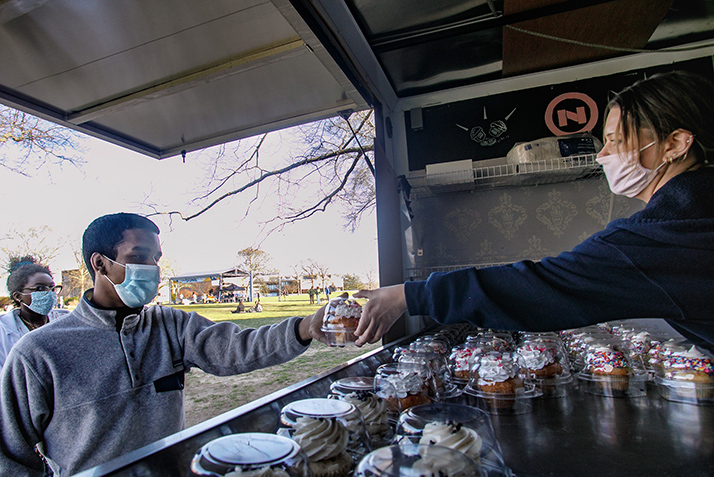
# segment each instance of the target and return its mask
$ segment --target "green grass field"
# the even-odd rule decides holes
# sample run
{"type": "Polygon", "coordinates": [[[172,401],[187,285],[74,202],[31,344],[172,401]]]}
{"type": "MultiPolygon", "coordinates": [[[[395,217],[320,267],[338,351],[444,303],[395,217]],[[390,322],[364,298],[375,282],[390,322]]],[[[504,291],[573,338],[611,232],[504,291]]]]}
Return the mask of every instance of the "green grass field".
{"type": "MultiPolygon", "coordinates": [[[[264,311],[260,313],[252,313],[234,314],[230,312],[236,309],[237,303],[205,304],[181,305],[169,305],[175,308],[190,312],[195,312],[214,321],[231,321],[243,327],[250,327],[255,328],[263,325],[276,323],[286,318],[294,316],[307,316],[313,314],[325,303],[324,298],[321,305],[311,305],[307,294],[288,296],[286,301],[283,297],[279,302],[277,297],[261,297],[261,303],[264,311]]],[[[253,302],[245,302],[246,309],[253,307],[253,302]]],[[[332,293],[331,298],[338,296],[332,293]]]]}
{"type": "MultiPolygon", "coordinates": [[[[367,345],[361,348],[350,346],[342,348],[329,347],[313,339],[309,350],[304,354],[286,363],[259,370],[233,377],[215,377],[195,369],[186,375],[186,425],[193,425],[263,396],[272,392],[333,368],[351,359],[375,349],[379,344],[367,345]]],[[[264,312],[257,313],[231,314],[236,307],[236,303],[216,304],[172,305],[176,308],[191,312],[195,312],[213,321],[231,321],[244,328],[254,328],[279,322],[290,316],[307,316],[316,312],[321,305],[310,305],[308,295],[289,296],[286,301],[278,301],[276,297],[260,297],[264,312]]],[[[247,308],[254,303],[246,303],[247,308]]]]}

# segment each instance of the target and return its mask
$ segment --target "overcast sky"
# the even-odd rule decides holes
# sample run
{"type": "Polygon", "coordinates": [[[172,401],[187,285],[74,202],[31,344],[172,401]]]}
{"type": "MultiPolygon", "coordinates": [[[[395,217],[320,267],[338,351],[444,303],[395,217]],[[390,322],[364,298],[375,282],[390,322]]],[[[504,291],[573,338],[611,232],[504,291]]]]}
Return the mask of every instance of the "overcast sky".
{"type": "MultiPolygon", "coordinates": [[[[147,213],[146,202],[165,205],[166,209],[189,210],[188,200],[195,196],[195,190],[205,177],[205,170],[196,164],[199,153],[189,153],[185,165],[179,157],[157,160],[102,141],[84,136],[82,140],[87,149],[82,155],[86,163],[79,168],[50,166],[51,177],[41,172],[28,178],[0,167],[0,197],[5,207],[4,233],[11,229],[24,230],[45,225],[51,228],[56,239],[67,237],[78,250],[84,228],[95,218],[108,213],[123,212],[147,213]]],[[[236,265],[236,252],[247,247],[257,245],[273,257],[274,266],[288,274],[291,266],[301,260],[313,259],[327,265],[331,272],[338,274],[353,273],[364,277],[371,270],[377,275],[376,220],[374,214],[365,217],[355,233],[343,228],[344,220],[336,208],[285,228],[263,240],[259,222],[272,213],[269,194],[265,202],[253,205],[249,216],[244,218],[246,199],[237,198],[216,207],[200,217],[187,222],[175,219],[171,224],[163,217],[152,218],[161,230],[160,238],[164,255],[176,265],[179,273],[211,271],[236,265]]],[[[66,246],[50,266],[58,282],[63,269],[76,268],[71,246],[66,246]]],[[[276,156],[285,152],[279,146],[288,142],[277,137],[273,152],[276,156]]],[[[0,293],[5,295],[6,266],[3,262],[0,293]]],[[[13,243],[3,239],[0,246],[12,248],[13,243]]],[[[268,161],[264,153],[260,161],[268,161]]]]}

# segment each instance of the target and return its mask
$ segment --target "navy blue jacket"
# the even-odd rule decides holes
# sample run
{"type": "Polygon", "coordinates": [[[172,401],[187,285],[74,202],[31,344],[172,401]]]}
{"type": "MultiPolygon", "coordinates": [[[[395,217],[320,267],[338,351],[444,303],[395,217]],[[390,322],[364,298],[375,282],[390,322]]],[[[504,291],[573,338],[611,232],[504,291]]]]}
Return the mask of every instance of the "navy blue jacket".
{"type": "Polygon", "coordinates": [[[714,169],[709,167],[676,175],[655,193],[645,208],[628,218],[613,220],[604,230],[593,235],[570,251],[536,262],[524,261],[504,266],[432,274],[426,281],[407,282],[405,286],[408,308],[410,315],[429,315],[441,323],[470,322],[482,327],[534,331],[569,329],[605,321],[635,318],[662,318],[696,343],[712,349],[714,344],[714,169]]]}

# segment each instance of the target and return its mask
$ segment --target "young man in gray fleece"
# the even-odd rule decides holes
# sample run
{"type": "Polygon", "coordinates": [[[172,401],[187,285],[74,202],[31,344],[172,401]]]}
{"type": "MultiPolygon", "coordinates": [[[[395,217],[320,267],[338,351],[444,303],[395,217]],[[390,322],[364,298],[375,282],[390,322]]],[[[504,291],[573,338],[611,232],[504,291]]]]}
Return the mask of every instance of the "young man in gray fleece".
{"type": "Polygon", "coordinates": [[[168,307],[146,306],[156,295],[160,273],[157,263],[161,255],[158,227],[146,217],[122,213],[100,217],[90,224],[83,235],[83,256],[94,281],[94,289],[86,292],[76,309],[69,314],[23,337],[10,352],[0,378],[0,476],[43,476],[44,468],[35,446],[44,454],[55,475],[66,476],[97,465],[182,430],[184,425],[183,375],[193,366],[219,376],[240,374],[287,361],[307,350],[312,338],[325,341],[320,329],[324,310],[305,318],[294,317],[277,324],[256,329],[242,329],[230,322],[215,323],[201,316],[168,307]]]}

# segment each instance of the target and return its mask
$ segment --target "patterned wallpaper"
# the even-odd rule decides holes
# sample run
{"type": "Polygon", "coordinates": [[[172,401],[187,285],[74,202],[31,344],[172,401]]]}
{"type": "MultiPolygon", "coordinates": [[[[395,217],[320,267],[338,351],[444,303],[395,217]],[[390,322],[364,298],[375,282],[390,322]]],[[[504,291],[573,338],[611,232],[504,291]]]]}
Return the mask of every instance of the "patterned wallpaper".
{"type": "Polygon", "coordinates": [[[413,219],[412,223],[414,260],[418,270],[434,267],[473,265],[477,266],[499,263],[509,263],[525,259],[536,260],[569,250],[593,233],[602,229],[614,218],[627,217],[645,206],[642,201],[612,195],[604,178],[591,179],[555,184],[454,193],[416,199],[412,203],[413,219]]]}

